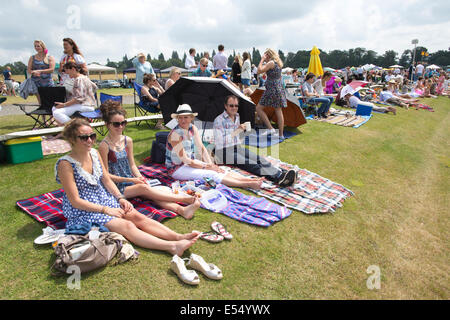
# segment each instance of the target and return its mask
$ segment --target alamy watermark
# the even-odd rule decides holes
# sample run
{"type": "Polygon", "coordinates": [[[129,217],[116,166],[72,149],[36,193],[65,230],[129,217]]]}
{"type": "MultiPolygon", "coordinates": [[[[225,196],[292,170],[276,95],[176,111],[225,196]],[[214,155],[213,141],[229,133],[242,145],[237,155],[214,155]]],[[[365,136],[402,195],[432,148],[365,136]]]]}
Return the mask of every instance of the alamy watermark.
{"type": "Polygon", "coordinates": [[[66,27],[70,30],[80,30],[81,28],[81,9],[79,6],[75,5],[71,5],[67,7],[66,12],[68,15],[66,22],[66,27]]]}
{"type": "Polygon", "coordinates": [[[71,290],[80,290],[81,288],[81,272],[80,268],[76,265],[72,265],[67,268],[66,272],[72,275],[68,277],[67,282],[67,288],[71,290]]]}
{"type": "Polygon", "coordinates": [[[366,281],[366,285],[369,290],[375,290],[373,289],[380,290],[381,288],[381,270],[379,266],[375,265],[371,265],[367,268],[366,273],[370,275],[366,281]]]}

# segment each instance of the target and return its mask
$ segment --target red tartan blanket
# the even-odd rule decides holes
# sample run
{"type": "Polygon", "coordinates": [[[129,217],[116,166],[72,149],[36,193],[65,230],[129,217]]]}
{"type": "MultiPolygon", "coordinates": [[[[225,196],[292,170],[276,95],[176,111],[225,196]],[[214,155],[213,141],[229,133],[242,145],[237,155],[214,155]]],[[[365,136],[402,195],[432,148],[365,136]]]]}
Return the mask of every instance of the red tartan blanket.
{"type": "MultiPolygon", "coordinates": [[[[16,202],[17,206],[38,221],[43,223],[55,229],[64,229],[66,220],[62,212],[62,205],[63,189],[59,189],[45,194],[16,202]]],[[[168,218],[172,218],[177,216],[176,214],[168,210],[157,208],[149,200],[143,200],[139,198],[135,198],[130,200],[134,207],[141,213],[155,220],[160,222],[168,218]]],[[[157,164],[152,164],[152,167],[144,166],[140,166],[141,173],[145,176],[151,179],[158,179],[164,184],[169,185],[173,181],[172,178],[168,177],[166,168],[157,164]]]]}

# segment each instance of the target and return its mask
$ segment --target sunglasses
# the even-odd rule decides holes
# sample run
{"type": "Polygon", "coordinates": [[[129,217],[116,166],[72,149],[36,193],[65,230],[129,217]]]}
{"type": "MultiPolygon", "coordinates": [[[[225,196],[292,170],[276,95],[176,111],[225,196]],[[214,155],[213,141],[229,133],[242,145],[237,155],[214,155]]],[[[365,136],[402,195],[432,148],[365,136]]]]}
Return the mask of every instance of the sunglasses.
{"type": "Polygon", "coordinates": [[[201,66],[206,67],[209,65],[205,65],[201,64],[201,66]]]}
{"type": "Polygon", "coordinates": [[[97,137],[96,138],[96,133],[93,133],[89,135],[82,135],[77,137],[80,139],[80,140],[85,142],[88,141],[89,137],[91,140],[91,141],[95,141],[97,137]]]}
{"type": "Polygon", "coordinates": [[[233,107],[237,108],[240,106],[237,104],[228,104],[229,107],[233,107]]]}
{"type": "Polygon", "coordinates": [[[126,126],[127,124],[127,120],[125,120],[121,122],[111,122],[111,123],[115,128],[119,128],[121,126],[126,126]]]}

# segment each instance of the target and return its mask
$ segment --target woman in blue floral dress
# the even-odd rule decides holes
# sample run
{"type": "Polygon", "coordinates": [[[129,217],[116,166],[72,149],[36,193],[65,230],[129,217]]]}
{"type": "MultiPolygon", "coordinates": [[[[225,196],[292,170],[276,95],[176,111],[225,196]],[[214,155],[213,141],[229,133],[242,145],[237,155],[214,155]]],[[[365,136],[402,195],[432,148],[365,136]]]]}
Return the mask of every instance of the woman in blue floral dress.
{"type": "Polygon", "coordinates": [[[150,187],[136,166],[133,153],[133,142],[131,138],[123,135],[126,124],[125,116],[126,112],[117,101],[108,100],[100,106],[108,130],[108,134],[99,146],[99,151],[106,169],[109,171],[111,179],[116,183],[119,190],[127,198],[141,197],[151,200],[162,208],[173,211],[187,219],[191,219],[196,211],[200,206],[200,201],[195,197],[183,194],[174,194],[170,188],[166,186],[160,186],[150,187]],[[177,202],[187,204],[187,206],[180,206],[177,202]]]}
{"type": "Polygon", "coordinates": [[[273,107],[276,113],[280,140],[284,140],[284,119],[282,109],[287,107],[286,95],[281,80],[281,70],[283,66],[283,63],[276,52],[272,49],[267,49],[260,62],[258,68],[258,74],[266,73],[267,77],[265,86],[265,90],[256,108],[257,113],[266,126],[270,131],[271,134],[277,134],[264,110],[265,107],[273,107]]]}
{"type": "Polygon", "coordinates": [[[56,181],[62,184],[64,191],[62,207],[64,215],[67,219],[66,228],[77,224],[94,223],[107,228],[111,231],[121,234],[131,242],[144,248],[166,251],[173,255],[176,254],[181,256],[185,250],[192,246],[198,239],[200,232],[196,231],[186,234],[178,234],[160,223],[145,216],[134,209],[132,204],[125,199],[109,176],[97,151],[92,148],[96,140],[96,135],[87,121],[79,118],[70,121],[64,128],[63,135],[71,144],[72,150],[69,154],[59,159],[55,166],[56,181]]]}

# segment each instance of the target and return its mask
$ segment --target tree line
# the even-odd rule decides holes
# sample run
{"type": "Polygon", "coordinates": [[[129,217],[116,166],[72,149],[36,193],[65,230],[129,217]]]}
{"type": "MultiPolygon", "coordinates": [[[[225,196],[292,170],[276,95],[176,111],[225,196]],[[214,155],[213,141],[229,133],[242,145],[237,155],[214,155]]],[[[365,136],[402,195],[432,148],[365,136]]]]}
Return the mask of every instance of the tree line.
{"type": "MultiPolygon", "coordinates": [[[[413,50],[407,49],[400,55],[393,50],[389,50],[382,54],[359,47],[348,50],[334,50],[327,52],[320,49],[320,57],[322,66],[335,68],[339,69],[348,66],[357,66],[367,64],[372,64],[383,67],[398,64],[408,68],[413,59],[413,50]]],[[[440,65],[445,67],[450,65],[450,50],[439,50],[431,54],[426,47],[416,47],[415,61],[423,61],[432,64],[440,65]]],[[[278,53],[283,62],[285,67],[297,68],[300,67],[308,67],[310,58],[310,50],[300,50],[295,53],[291,52],[285,54],[282,50],[278,50],[278,53]]],[[[177,51],[172,51],[171,57],[167,59],[162,52],[156,58],[147,53],[147,60],[151,63],[154,68],[163,69],[173,66],[183,67],[186,59],[186,52],[181,59],[177,51]]],[[[121,61],[115,62],[107,59],[107,66],[117,68],[120,73],[125,69],[133,67],[132,60],[135,57],[129,57],[125,54],[121,61]]],[[[12,74],[25,74],[27,67],[23,62],[18,61],[0,66],[1,72],[10,65],[12,74]]],[[[252,63],[258,65],[261,59],[261,54],[258,48],[253,47],[250,53],[252,63]]],[[[233,53],[228,56],[228,67],[232,65],[237,52],[233,49],[233,53]]],[[[197,52],[195,59],[198,61],[203,57],[204,52],[197,52]]],[[[210,54],[211,59],[216,53],[214,49],[210,54]]],[[[242,52],[237,53],[242,55],[242,52]]]]}

